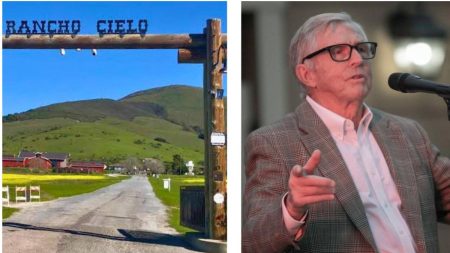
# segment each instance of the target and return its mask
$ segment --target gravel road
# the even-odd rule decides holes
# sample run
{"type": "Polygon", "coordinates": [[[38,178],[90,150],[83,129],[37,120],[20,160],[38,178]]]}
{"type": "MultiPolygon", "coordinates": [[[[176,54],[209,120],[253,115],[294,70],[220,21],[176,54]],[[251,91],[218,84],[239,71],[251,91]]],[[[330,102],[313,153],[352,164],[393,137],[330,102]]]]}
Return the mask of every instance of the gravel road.
{"type": "Polygon", "coordinates": [[[71,253],[92,252],[106,253],[114,252],[196,252],[173,229],[168,226],[165,206],[157,199],[145,176],[133,176],[132,178],[94,192],[73,197],[60,199],[54,201],[28,204],[10,218],[3,221],[3,253],[38,253],[67,252],[71,253]]]}

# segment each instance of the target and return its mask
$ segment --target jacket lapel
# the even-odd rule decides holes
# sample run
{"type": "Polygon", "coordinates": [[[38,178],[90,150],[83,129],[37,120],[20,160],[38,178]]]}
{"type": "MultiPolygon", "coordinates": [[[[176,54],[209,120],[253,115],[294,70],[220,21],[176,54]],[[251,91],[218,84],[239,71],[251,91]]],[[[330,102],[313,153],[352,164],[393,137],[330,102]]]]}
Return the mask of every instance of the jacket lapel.
{"type": "Polygon", "coordinates": [[[342,206],[356,227],[372,247],[375,251],[377,249],[370,228],[360,196],[343,159],[329,131],[322,121],[306,101],[297,106],[296,113],[302,141],[304,146],[310,154],[316,149],[320,150],[322,154],[320,163],[318,169],[322,175],[335,181],[336,185],[336,191],[335,196],[342,206]]]}
{"type": "Polygon", "coordinates": [[[401,210],[402,215],[409,226],[412,235],[417,246],[417,252],[426,252],[422,222],[421,209],[419,199],[419,195],[416,182],[415,172],[410,154],[408,150],[409,145],[405,137],[401,128],[383,117],[373,109],[374,115],[370,128],[385,158],[392,177],[396,185],[401,201],[401,210]]]}

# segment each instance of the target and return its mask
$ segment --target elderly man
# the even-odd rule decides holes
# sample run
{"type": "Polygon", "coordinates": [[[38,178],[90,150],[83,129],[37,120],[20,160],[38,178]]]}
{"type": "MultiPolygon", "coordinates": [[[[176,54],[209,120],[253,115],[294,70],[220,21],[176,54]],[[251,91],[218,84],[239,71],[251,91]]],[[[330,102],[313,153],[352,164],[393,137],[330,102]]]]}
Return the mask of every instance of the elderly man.
{"type": "Polygon", "coordinates": [[[279,252],[288,251],[311,252],[438,252],[437,220],[450,223],[450,160],[440,155],[439,151],[432,145],[423,129],[414,121],[385,113],[367,106],[364,101],[372,86],[370,59],[375,57],[377,43],[369,42],[361,26],[344,13],[327,13],[312,17],[298,30],[291,41],[290,60],[295,73],[307,92],[306,100],[299,105],[296,110],[277,123],[257,130],[248,137],[247,148],[246,174],[247,178],[244,200],[243,252],[279,252]]]}

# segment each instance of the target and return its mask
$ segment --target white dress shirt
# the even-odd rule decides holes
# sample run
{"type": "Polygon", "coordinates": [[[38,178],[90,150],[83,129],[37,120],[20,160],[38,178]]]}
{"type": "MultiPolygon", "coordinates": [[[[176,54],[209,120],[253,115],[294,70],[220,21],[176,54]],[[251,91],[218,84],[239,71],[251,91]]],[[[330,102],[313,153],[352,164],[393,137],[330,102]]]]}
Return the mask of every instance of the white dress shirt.
{"type": "MultiPolygon", "coordinates": [[[[352,121],[337,114],[320,105],[308,96],[306,99],[324,123],[329,130],[340,152],[351,175],[361,198],[376,245],[380,252],[405,253],[416,252],[414,241],[407,224],[400,211],[401,201],[395,184],[392,178],[384,156],[370,130],[369,125],[372,119],[372,113],[368,107],[364,104],[364,114],[356,131],[352,121]]],[[[284,222],[289,232],[293,235],[297,235],[305,217],[301,221],[297,221],[290,216],[283,202],[282,205],[284,222]]]]}

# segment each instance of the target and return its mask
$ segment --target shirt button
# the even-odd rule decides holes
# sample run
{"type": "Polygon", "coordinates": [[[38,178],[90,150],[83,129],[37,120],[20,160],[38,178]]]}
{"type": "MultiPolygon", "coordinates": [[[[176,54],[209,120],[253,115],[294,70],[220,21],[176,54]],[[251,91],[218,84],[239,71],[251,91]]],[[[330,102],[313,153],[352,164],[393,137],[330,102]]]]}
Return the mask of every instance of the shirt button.
{"type": "Polygon", "coordinates": [[[386,203],[384,203],[384,208],[388,208],[388,204],[386,203]]]}
{"type": "Polygon", "coordinates": [[[403,232],[405,231],[401,230],[399,231],[400,235],[403,235],[405,233],[403,232]]]}

